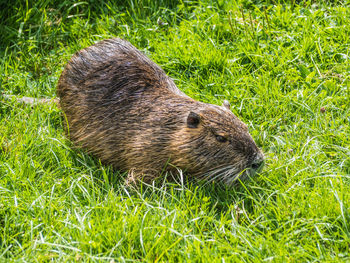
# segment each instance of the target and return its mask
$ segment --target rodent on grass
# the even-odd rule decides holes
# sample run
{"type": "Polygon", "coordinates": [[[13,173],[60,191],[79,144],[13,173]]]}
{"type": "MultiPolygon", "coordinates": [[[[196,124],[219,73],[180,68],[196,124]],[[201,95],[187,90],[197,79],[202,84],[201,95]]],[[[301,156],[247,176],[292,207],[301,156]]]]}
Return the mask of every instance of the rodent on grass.
{"type": "Polygon", "coordinates": [[[101,160],[105,164],[109,164],[120,171],[129,171],[128,181],[133,182],[141,179],[148,182],[156,178],[164,171],[173,171],[178,168],[199,179],[220,181],[231,185],[237,178],[244,179],[262,166],[264,156],[249,133],[246,125],[231,112],[227,102],[220,106],[199,102],[189,97],[178,89],[172,79],[167,76],[164,71],[127,41],[118,38],[101,41],[76,53],[67,64],[59,80],[57,92],[60,99],[60,105],[65,115],[67,132],[74,143],[101,160]]]}

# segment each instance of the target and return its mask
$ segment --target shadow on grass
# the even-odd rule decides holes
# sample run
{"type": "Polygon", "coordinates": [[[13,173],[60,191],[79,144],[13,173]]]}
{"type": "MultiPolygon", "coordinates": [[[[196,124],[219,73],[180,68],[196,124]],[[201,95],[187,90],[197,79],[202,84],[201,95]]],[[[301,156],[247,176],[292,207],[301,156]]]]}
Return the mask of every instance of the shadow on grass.
{"type": "Polygon", "coordinates": [[[157,206],[168,208],[175,207],[182,209],[194,209],[208,211],[219,217],[223,213],[237,209],[243,208],[248,214],[254,210],[255,205],[261,205],[262,201],[273,197],[273,187],[270,182],[266,179],[264,171],[261,175],[255,176],[234,187],[214,182],[198,181],[185,174],[178,172],[173,176],[164,174],[150,183],[141,182],[136,185],[126,185],[127,171],[115,171],[112,166],[102,164],[100,160],[80,149],[67,140],[63,146],[69,150],[69,155],[68,157],[70,169],[75,172],[67,174],[67,171],[63,174],[70,176],[73,180],[83,176],[88,175],[91,182],[88,187],[92,187],[98,190],[99,193],[106,197],[111,194],[128,199],[130,198],[139,202],[151,203],[157,206]]]}
{"type": "Polygon", "coordinates": [[[103,16],[117,17],[121,14],[129,14],[123,19],[138,20],[145,20],[161,13],[166,9],[174,9],[178,5],[179,1],[168,0],[152,1],[147,0],[127,1],[122,0],[112,1],[105,0],[101,1],[95,0],[91,0],[78,2],[73,0],[68,0],[62,1],[58,0],[48,1],[27,1],[16,0],[12,1],[0,1],[0,33],[3,37],[0,40],[0,50],[5,50],[7,46],[15,47],[18,46],[18,42],[25,41],[33,38],[44,47],[54,46],[54,42],[58,40],[69,40],[69,34],[63,33],[67,30],[66,26],[72,23],[72,18],[78,17],[82,19],[88,19],[90,24],[95,24],[97,19],[103,16]],[[48,38],[47,35],[53,32],[56,32],[52,38],[48,38]],[[42,39],[42,35],[46,36],[42,39]]]}
{"type": "Polygon", "coordinates": [[[189,177],[180,175],[176,179],[172,176],[162,176],[158,178],[151,183],[140,182],[138,185],[128,186],[124,183],[127,176],[127,172],[122,173],[117,171],[113,171],[113,167],[108,167],[108,173],[104,174],[100,173],[97,175],[100,187],[106,187],[133,198],[159,203],[163,205],[174,203],[182,207],[189,207],[192,205],[197,206],[197,205],[205,207],[207,211],[211,211],[219,217],[223,213],[230,211],[239,207],[244,206],[244,210],[248,213],[253,211],[255,204],[261,204],[261,200],[273,198],[271,194],[272,188],[266,180],[264,180],[264,176],[257,176],[235,186],[228,186],[221,183],[213,182],[209,183],[205,182],[201,182],[194,180],[189,177]]]}

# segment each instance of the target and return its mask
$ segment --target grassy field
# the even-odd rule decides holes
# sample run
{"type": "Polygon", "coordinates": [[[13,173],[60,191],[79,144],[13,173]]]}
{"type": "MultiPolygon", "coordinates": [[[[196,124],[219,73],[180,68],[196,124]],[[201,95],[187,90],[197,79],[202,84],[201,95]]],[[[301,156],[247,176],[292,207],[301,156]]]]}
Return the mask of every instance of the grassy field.
{"type": "Polygon", "coordinates": [[[123,180],[125,175],[104,166],[82,151],[74,149],[64,133],[61,112],[54,104],[40,105],[25,105],[0,97],[0,261],[89,261],[128,262],[132,261],[179,262],[185,261],[206,262],[313,262],[350,261],[350,57],[350,6],[349,2],[291,1],[281,4],[276,1],[182,1],[163,0],[97,1],[25,1],[0,1],[0,85],[2,93],[40,98],[54,98],[57,82],[64,65],[75,52],[100,40],[115,37],[125,38],[159,64],[185,93],[200,101],[221,104],[224,99],[230,100],[233,112],[247,124],[252,135],[266,155],[266,164],[262,173],[239,188],[233,189],[213,184],[203,185],[196,183],[163,183],[134,190],[124,187],[123,180]]]}

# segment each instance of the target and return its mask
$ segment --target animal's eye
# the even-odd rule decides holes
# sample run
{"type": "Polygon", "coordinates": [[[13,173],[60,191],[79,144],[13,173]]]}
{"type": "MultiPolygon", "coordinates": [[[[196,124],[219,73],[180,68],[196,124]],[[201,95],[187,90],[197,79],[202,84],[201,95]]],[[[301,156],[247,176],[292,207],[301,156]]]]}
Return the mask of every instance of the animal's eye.
{"type": "Polygon", "coordinates": [[[227,141],[227,138],[224,137],[220,135],[216,135],[216,140],[219,142],[223,143],[227,141]]]}

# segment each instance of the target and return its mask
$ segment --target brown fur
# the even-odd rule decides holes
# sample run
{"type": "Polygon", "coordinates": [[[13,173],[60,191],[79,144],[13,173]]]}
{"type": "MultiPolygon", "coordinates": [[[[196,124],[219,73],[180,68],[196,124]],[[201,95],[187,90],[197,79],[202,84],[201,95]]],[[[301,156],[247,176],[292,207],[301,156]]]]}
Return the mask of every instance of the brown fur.
{"type": "Polygon", "coordinates": [[[70,138],[74,143],[100,159],[103,163],[112,165],[115,169],[131,171],[130,176],[138,179],[142,176],[146,176],[144,180],[150,181],[159,175],[167,163],[173,164],[166,167],[169,171],[175,166],[198,178],[203,178],[231,183],[242,173],[242,178],[259,167],[263,160],[263,155],[248,132],[247,128],[228,108],[227,101],[222,107],[196,101],[182,93],[160,67],[154,63],[128,42],[120,39],[110,39],[98,43],[80,51],[74,55],[65,68],[58,83],[58,94],[61,106],[66,116],[70,138]]]}

